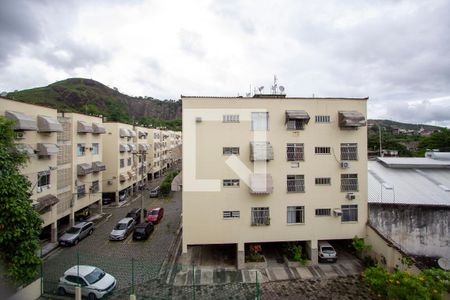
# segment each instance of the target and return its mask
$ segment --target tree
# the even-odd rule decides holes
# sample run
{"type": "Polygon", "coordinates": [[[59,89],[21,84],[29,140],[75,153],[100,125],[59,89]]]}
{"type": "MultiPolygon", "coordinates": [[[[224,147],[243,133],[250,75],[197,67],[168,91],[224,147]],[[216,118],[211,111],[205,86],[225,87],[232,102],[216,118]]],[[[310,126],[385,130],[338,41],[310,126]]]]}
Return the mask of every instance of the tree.
{"type": "Polygon", "coordinates": [[[428,137],[426,137],[420,142],[419,147],[419,148],[423,150],[430,149],[438,149],[443,152],[446,151],[450,151],[450,130],[446,128],[443,128],[439,131],[434,133],[428,137]]]}
{"type": "Polygon", "coordinates": [[[7,275],[10,280],[17,284],[24,284],[34,279],[38,267],[41,263],[41,259],[35,255],[39,247],[39,235],[41,231],[41,220],[39,214],[33,209],[29,191],[31,185],[27,178],[19,173],[19,168],[26,164],[28,159],[26,154],[17,150],[14,144],[14,132],[12,128],[13,123],[0,116],[0,229],[0,259],[7,269],[7,275]]]}

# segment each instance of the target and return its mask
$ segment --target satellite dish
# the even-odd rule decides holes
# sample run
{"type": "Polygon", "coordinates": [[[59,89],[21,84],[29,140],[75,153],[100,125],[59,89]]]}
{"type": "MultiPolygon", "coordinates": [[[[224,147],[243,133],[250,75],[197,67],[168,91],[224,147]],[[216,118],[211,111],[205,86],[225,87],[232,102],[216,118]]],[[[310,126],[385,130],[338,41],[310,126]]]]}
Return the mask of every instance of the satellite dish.
{"type": "Polygon", "coordinates": [[[258,89],[260,93],[261,93],[264,88],[264,86],[260,86],[258,89]]]}
{"type": "Polygon", "coordinates": [[[281,93],[283,93],[285,89],[284,86],[279,86],[279,89],[281,93]]]}
{"type": "Polygon", "coordinates": [[[450,260],[447,258],[446,258],[443,257],[438,259],[438,263],[439,267],[446,271],[450,270],[450,260]]]}

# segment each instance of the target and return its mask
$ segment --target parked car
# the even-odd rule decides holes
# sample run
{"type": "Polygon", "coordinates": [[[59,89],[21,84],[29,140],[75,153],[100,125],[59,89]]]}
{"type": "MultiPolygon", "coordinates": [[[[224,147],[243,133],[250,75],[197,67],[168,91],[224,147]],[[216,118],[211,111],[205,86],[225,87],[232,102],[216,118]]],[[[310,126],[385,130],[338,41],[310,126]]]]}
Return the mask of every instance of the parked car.
{"type": "MultiPolygon", "coordinates": [[[[133,208],[131,211],[130,210],[126,216],[127,218],[129,217],[134,219],[136,224],[139,224],[141,221],[141,208],[133,208]]],[[[145,208],[144,211],[144,219],[147,214],[147,210],[145,208]]]]}
{"type": "Polygon", "coordinates": [[[104,196],[102,199],[102,203],[103,205],[107,205],[115,201],[114,200],[111,196],[104,196]]]}
{"type": "Polygon", "coordinates": [[[78,244],[78,242],[87,236],[92,234],[94,230],[94,224],[91,222],[81,222],[76,224],[65,232],[59,239],[59,243],[60,245],[69,246],[78,244]]]}
{"type": "Polygon", "coordinates": [[[57,291],[59,295],[65,295],[66,293],[75,294],[75,287],[81,286],[81,294],[91,300],[99,299],[112,291],[116,287],[117,283],[116,279],[111,275],[96,267],[84,265],[70,267],[59,280],[57,291]]]}
{"type": "Polygon", "coordinates": [[[318,256],[319,262],[329,261],[330,262],[336,262],[337,260],[337,254],[334,248],[326,241],[319,241],[318,244],[318,256]]]}
{"type": "Polygon", "coordinates": [[[149,192],[151,193],[149,194],[150,198],[155,198],[159,196],[160,191],[160,187],[158,186],[149,192]]]}
{"type": "Polygon", "coordinates": [[[135,224],[135,222],[133,218],[122,218],[116,225],[110,234],[110,240],[123,240],[133,231],[135,224]]]}
{"type": "Polygon", "coordinates": [[[119,201],[121,202],[126,200],[127,198],[127,193],[125,192],[120,194],[119,195],[119,201]]]}
{"type": "Polygon", "coordinates": [[[147,239],[154,230],[154,226],[152,222],[146,222],[148,223],[143,223],[136,226],[134,231],[133,234],[133,239],[136,240],[140,240],[147,239]]]}
{"type": "Polygon", "coordinates": [[[146,217],[146,221],[151,222],[154,224],[155,224],[159,223],[162,218],[164,214],[164,208],[157,207],[159,208],[153,208],[148,212],[146,217]]]}
{"type": "Polygon", "coordinates": [[[80,210],[76,212],[75,213],[75,220],[86,220],[88,219],[90,215],[90,211],[88,207],[85,208],[80,210]]]}

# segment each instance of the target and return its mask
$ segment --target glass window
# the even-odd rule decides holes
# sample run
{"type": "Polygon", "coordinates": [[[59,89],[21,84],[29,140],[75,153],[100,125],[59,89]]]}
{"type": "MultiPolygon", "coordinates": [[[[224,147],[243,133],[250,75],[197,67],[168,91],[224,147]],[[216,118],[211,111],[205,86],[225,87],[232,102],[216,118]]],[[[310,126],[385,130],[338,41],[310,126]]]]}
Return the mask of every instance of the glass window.
{"type": "Polygon", "coordinates": [[[329,147],[315,147],[315,154],[331,154],[331,148],[329,147]]]}
{"type": "Polygon", "coordinates": [[[315,210],[315,215],[318,216],[330,216],[331,214],[331,209],[327,208],[320,208],[315,210]]]}
{"type": "Polygon", "coordinates": [[[315,122],[318,123],[329,123],[330,121],[330,116],[328,115],[316,115],[315,118],[315,122]]]}
{"type": "Polygon", "coordinates": [[[269,123],[269,113],[267,112],[252,112],[251,114],[252,122],[251,120],[252,127],[250,128],[254,131],[264,131],[269,129],[268,125],[269,123]]]}
{"type": "Polygon", "coordinates": [[[237,114],[230,114],[228,115],[223,115],[223,122],[226,123],[239,123],[239,115],[237,114]]]}
{"type": "Polygon", "coordinates": [[[223,182],[223,186],[226,187],[239,187],[240,185],[240,180],[238,179],[224,179],[223,182]]]}
{"type": "Polygon", "coordinates": [[[127,160],[127,164],[129,167],[132,163],[132,159],[130,156],[127,160]]]}
{"type": "Polygon", "coordinates": [[[223,211],[223,217],[224,219],[231,218],[239,218],[240,216],[240,211],[223,211]]]}
{"type": "Polygon", "coordinates": [[[92,154],[95,155],[99,154],[99,144],[97,143],[93,143],[92,146],[92,154]]]}
{"type": "Polygon", "coordinates": [[[85,154],[85,145],[83,144],[77,144],[77,156],[84,156],[85,154]]]}
{"type": "Polygon", "coordinates": [[[358,191],[358,178],[357,174],[341,174],[341,191],[343,192],[347,192],[358,191]]]}
{"type": "Polygon", "coordinates": [[[304,145],[301,143],[290,143],[288,144],[287,145],[287,161],[297,161],[304,160],[304,145]]]}
{"type": "Polygon", "coordinates": [[[120,168],[124,168],[125,166],[124,159],[120,159],[120,168]]]}
{"type": "Polygon", "coordinates": [[[330,185],[331,183],[331,178],[327,177],[323,177],[325,178],[315,178],[315,184],[318,185],[330,185]]]}
{"type": "Polygon", "coordinates": [[[37,186],[40,187],[46,186],[50,185],[50,172],[49,170],[47,171],[38,172],[37,177],[37,186]]]}
{"type": "Polygon", "coordinates": [[[344,222],[354,222],[358,221],[358,209],[357,205],[342,205],[341,208],[342,212],[341,221],[344,222]]]}
{"type": "Polygon", "coordinates": [[[91,191],[94,193],[99,191],[99,181],[97,180],[95,181],[93,181],[91,187],[91,191]]]}
{"type": "Polygon", "coordinates": [[[304,128],[305,121],[303,120],[294,119],[292,120],[288,120],[287,123],[287,129],[290,130],[303,130],[304,128]]]}
{"type": "Polygon", "coordinates": [[[357,160],[357,144],[355,143],[348,143],[344,144],[341,144],[341,160],[357,160]]]}
{"type": "Polygon", "coordinates": [[[270,218],[269,207],[253,207],[251,210],[251,225],[253,226],[266,225],[270,225],[270,218]]]}
{"type": "Polygon", "coordinates": [[[305,191],[304,180],[304,175],[287,175],[287,191],[290,192],[303,192],[305,191]]]}
{"type": "Polygon", "coordinates": [[[81,198],[85,196],[86,194],[85,185],[83,184],[84,185],[77,186],[77,194],[78,198],[81,198]]]}
{"type": "Polygon", "coordinates": [[[287,209],[287,223],[290,224],[303,224],[304,222],[304,206],[288,206],[287,209]]]}
{"type": "Polygon", "coordinates": [[[239,155],[239,147],[223,147],[223,155],[239,155]]]}

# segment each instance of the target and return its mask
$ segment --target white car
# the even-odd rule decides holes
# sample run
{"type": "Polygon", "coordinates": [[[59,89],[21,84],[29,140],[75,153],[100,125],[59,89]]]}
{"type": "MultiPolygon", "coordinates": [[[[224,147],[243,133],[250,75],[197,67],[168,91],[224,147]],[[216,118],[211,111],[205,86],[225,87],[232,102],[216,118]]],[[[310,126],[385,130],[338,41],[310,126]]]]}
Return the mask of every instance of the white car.
{"type": "Polygon", "coordinates": [[[101,298],[112,291],[116,287],[117,283],[116,279],[111,275],[96,267],[84,265],[70,267],[59,280],[57,291],[59,295],[65,295],[66,293],[75,294],[75,289],[78,285],[81,287],[82,296],[86,296],[90,300],[100,299],[101,298]]]}
{"type": "Polygon", "coordinates": [[[318,258],[319,262],[336,262],[337,260],[337,254],[334,248],[328,242],[324,241],[319,241],[318,244],[318,258]]]}
{"type": "Polygon", "coordinates": [[[127,217],[122,219],[116,224],[116,225],[111,232],[109,238],[111,241],[122,240],[126,239],[130,233],[134,230],[135,225],[135,221],[133,218],[127,217]]]}

